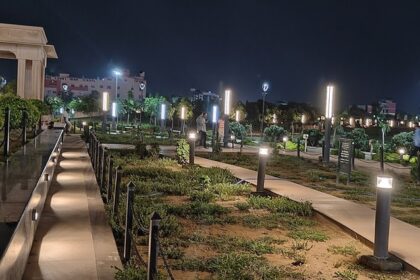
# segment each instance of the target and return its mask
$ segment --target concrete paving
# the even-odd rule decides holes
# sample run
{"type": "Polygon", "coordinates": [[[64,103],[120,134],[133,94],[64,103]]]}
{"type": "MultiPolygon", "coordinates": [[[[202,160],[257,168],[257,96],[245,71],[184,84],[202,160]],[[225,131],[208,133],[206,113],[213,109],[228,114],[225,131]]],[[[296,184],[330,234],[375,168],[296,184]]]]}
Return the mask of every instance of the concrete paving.
{"type": "MultiPolygon", "coordinates": [[[[324,193],[312,189],[292,182],[275,177],[267,175],[265,182],[265,188],[270,191],[279,195],[284,196],[296,201],[308,201],[312,203],[314,210],[336,222],[368,243],[373,244],[374,238],[375,211],[365,206],[324,193]]],[[[420,250],[418,250],[418,243],[420,239],[420,228],[413,226],[394,218],[391,218],[389,250],[391,254],[402,260],[405,264],[418,272],[420,271],[420,250]]],[[[218,167],[230,170],[234,176],[252,184],[256,185],[257,172],[247,169],[232,165],[197,157],[195,157],[195,164],[205,167],[218,167]]]]}
{"type": "Polygon", "coordinates": [[[59,158],[58,164],[36,234],[23,279],[58,279],[62,280],[71,279],[114,279],[115,269],[112,267],[122,267],[111,229],[107,222],[103,204],[85,145],[78,135],[66,136],[62,152],[59,158]]]}

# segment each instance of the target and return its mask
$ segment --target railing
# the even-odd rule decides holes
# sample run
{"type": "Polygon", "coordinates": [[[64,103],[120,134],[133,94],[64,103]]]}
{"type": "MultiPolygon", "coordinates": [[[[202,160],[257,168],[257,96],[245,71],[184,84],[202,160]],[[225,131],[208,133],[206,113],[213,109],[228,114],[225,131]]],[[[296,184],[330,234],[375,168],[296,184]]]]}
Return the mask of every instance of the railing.
{"type": "Polygon", "coordinates": [[[120,216],[119,209],[123,171],[120,166],[114,167],[114,162],[111,154],[100,142],[94,132],[88,130],[87,144],[88,142],[88,152],[91,158],[93,169],[102,195],[108,204],[112,205],[111,216],[117,223],[119,227],[125,229],[123,257],[126,263],[133,259],[132,253],[134,252],[138,264],[146,267],[148,272],[148,279],[157,279],[157,262],[159,254],[162,258],[164,267],[167,272],[170,279],[175,280],[168,262],[166,254],[164,249],[159,241],[159,228],[161,219],[158,213],[154,212],[150,219],[149,230],[141,218],[136,215],[133,206],[135,195],[135,185],[131,182],[127,183],[126,194],[126,199],[125,220],[123,225],[119,217],[120,216]],[[149,234],[148,258],[148,262],[144,261],[136,245],[136,234],[133,234],[133,218],[137,229],[139,229],[145,234],[149,234]]]}

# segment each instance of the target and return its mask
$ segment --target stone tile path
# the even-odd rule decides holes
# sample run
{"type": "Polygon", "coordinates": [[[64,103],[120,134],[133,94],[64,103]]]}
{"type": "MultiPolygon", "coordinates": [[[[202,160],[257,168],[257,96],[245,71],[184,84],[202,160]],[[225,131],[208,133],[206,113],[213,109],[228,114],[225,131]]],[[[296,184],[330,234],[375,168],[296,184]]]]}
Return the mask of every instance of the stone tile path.
{"type": "Polygon", "coordinates": [[[23,279],[58,279],[62,280],[71,279],[114,279],[115,270],[113,266],[122,267],[111,229],[107,222],[102,201],[85,144],[78,136],[66,136],[58,164],[36,234],[23,279]]]}

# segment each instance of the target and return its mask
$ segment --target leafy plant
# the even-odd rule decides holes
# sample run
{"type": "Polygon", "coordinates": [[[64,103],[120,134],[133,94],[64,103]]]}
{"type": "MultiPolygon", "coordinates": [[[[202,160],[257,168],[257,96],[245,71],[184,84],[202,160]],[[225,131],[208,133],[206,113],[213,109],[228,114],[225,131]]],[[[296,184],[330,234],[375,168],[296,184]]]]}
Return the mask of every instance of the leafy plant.
{"type": "Polygon", "coordinates": [[[369,140],[368,136],[363,128],[354,128],[350,134],[349,132],[349,136],[352,140],[353,139],[355,147],[357,148],[365,151],[370,150],[369,147],[369,140]]]}
{"type": "Polygon", "coordinates": [[[184,139],[182,139],[177,142],[176,153],[176,158],[179,164],[180,164],[184,165],[188,163],[189,159],[189,146],[188,142],[184,139]]]}
{"type": "Polygon", "coordinates": [[[276,125],[272,125],[264,129],[264,134],[267,139],[272,142],[274,142],[280,139],[286,132],[283,127],[281,127],[276,125]]]}
{"type": "Polygon", "coordinates": [[[7,94],[5,95],[0,95],[0,125],[3,126],[5,114],[4,113],[7,106],[10,110],[10,124],[11,128],[20,128],[22,123],[22,111],[26,110],[28,114],[28,120],[27,122],[28,126],[32,126],[36,124],[39,120],[41,115],[37,107],[33,105],[30,101],[26,100],[14,95],[7,94]]]}
{"type": "Polygon", "coordinates": [[[404,148],[406,152],[409,152],[411,149],[413,145],[413,138],[414,132],[401,132],[401,133],[394,135],[391,140],[391,150],[395,152],[400,148],[404,148]]]}

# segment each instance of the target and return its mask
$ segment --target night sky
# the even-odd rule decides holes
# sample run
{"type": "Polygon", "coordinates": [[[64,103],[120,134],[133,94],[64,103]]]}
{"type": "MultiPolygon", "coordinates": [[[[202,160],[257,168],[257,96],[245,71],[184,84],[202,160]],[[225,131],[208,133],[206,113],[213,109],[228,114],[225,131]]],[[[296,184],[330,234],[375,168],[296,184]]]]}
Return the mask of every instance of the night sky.
{"type": "MultiPolygon", "coordinates": [[[[0,11],[0,22],[43,26],[50,44],[54,44],[60,59],[49,61],[48,69],[56,73],[65,72],[77,76],[93,77],[110,75],[113,67],[127,68],[134,72],[145,71],[148,82],[148,91],[169,95],[186,95],[191,87],[207,90],[217,91],[221,81],[232,89],[235,96],[242,100],[254,100],[260,97],[260,85],[263,80],[271,81],[271,89],[268,99],[272,101],[282,100],[322,104],[326,84],[331,81],[336,85],[339,104],[369,103],[379,98],[391,98],[398,102],[398,109],[420,114],[420,1],[348,1],[340,0],[328,1],[312,0],[302,1],[258,0],[252,1],[208,0],[88,1],[5,0],[0,11]]],[[[0,73],[11,79],[16,69],[15,63],[0,61],[0,73]]]]}

